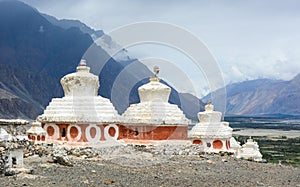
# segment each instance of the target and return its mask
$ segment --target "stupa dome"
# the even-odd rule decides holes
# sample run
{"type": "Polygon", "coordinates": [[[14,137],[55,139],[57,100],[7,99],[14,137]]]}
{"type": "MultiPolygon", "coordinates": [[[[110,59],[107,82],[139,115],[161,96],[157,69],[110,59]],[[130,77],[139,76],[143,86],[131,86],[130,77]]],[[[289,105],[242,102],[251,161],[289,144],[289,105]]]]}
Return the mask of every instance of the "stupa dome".
{"type": "Polygon", "coordinates": [[[61,79],[61,84],[63,88],[66,97],[67,96],[96,96],[98,93],[99,86],[99,81],[98,76],[94,75],[95,74],[90,73],[90,68],[86,66],[86,62],[85,60],[81,60],[80,64],[77,68],[77,72],[69,74],[65,76],[61,79]]]}
{"type": "Polygon", "coordinates": [[[142,102],[168,102],[171,91],[171,88],[161,83],[159,78],[157,77],[151,77],[150,80],[150,82],[138,88],[138,91],[141,103],[142,102]]]}
{"type": "Polygon", "coordinates": [[[222,117],[222,113],[217,111],[214,111],[214,107],[210,102],[206,105],[205,106],[205,111],[203,112],[199,112],[198,114],[198,118],[201,123],[218,123],[220,122],[222,117]]]}

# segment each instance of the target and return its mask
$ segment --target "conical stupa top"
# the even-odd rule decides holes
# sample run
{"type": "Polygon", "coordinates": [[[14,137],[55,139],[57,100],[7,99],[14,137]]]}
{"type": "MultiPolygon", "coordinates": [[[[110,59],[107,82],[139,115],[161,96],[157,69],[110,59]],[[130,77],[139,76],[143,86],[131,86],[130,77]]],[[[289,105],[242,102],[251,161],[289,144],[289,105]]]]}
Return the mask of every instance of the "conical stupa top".
{"type": "Polygon", "coordinates": [[[65,96],[96,96],[100,85],[98,76],[94,75],[95,74],[90,73],[90,68],[86,66],[86,62],[83,58],[77,68],[77,72],[69,74],[65,76],[61,79],[61,83],[65,94],[65,96]]]}
{"type": "Polygon", "coordinates": [[[171,91],[171,88],[168,86],[160,82],[160,80],[157,76],[158,72],[159,74],[159,69],[156,65],[154,68],[155,77],[150,77],[150,82],[138,88],[138,91],[141,103],[142,102],[168,102],[171,91]]]}
{"type": "Polygon", "coordinates": [[[138,88],[138,91],[141,103],[142,102],[156,102],[154,101],[163,102],[168,102],[171,91],[171,90],[172,89],[164,84],[160,83],[160,79],[157,77],[152,77],[148,80],[150,80],[150,82],[138,88]]]}
{"type": "Polygon", "coordinates": [[[222,117],[222,113],[217,111],[214,111],[214,104],[213,106],[209,100],[208,102],[205,106],[205,111],[203,112],[199,112],[198,114],[198,118],[200,122],[205,123],[218,123],[220,122],[222,117]]]}

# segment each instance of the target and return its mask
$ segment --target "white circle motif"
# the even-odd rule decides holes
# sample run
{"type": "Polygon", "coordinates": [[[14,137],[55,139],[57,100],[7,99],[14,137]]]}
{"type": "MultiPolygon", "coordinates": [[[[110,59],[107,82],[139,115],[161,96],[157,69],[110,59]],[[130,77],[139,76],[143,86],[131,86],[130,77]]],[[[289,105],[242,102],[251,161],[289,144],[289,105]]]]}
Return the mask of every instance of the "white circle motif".
{"type": "Polygon", "coordinates": [[[85,132],[86,140],[87,138],[88,142],[94,143],[100,141],[101,135],[101,129],[95,124],[91,124],[86,128],[85,132]],[[91,137],[91,133],[90,132],[91,128],[93,128],[93,126],[96,130],[96,134],[95,137],[91,137]]]}
{"type": "Polygon", "coordinates": [[[69,125],[67,129],[67,136],[68,140],[77,141],[81,138],[82,132],[81,134],[81,129],[78,125],[74,124],[73,125],[69,125]],[[77,129],[78,133],[76,137],[74,138],[71,137],[70,130],[73,126],[74,127],[77,129]]]}
{"type": "Polygon", "coordinates": [[[45,123],[44,129],[46,132],[46,139],[50,138],[51,139],[55,139],[55,140],[59,138],[59,128],[56,124],[52,123],[47,123],[46,125],[45,123]],[[54,130],[54,134],[51,136],[48,135],[47,130],[48,127],[52,127],[54,130]]]}
{"type": "Polygon", "coordinates": [[[106,140],[117,140],[117,139],[119,135],[119,129],[117,125],[114,124],[111,124],[107,125],[104,129],[104,135],[106,140]],[[113,136],[112,137],[109,133],[109,129],[111,128],[114,128],[115,130],[115,135],[113,136]]]}

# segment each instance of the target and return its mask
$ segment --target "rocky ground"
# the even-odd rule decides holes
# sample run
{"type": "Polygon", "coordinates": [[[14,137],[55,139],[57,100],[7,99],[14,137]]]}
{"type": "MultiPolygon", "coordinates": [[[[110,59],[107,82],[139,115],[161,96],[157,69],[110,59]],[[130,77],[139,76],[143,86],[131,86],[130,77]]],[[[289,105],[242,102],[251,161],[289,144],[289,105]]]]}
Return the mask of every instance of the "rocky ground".
{"type": "Polygon", "coordinates": [[[300,186],[300,168],[295,168],[281,165],[277,165],[266,163],[259,163],[243,160],[239,160],[225,153],[216,155],[204,154],[196,146],[190,145],[174,145],[146,146],[120,145],[96,148],[74,148],[58,147],[50,144],[42,146],[31,145],[27,145],[24,162],[26,170],[20,173],[17,172],[11,176],[1,175],[0,186],[90,186],[198,186],[294,186],[300,186]]]}

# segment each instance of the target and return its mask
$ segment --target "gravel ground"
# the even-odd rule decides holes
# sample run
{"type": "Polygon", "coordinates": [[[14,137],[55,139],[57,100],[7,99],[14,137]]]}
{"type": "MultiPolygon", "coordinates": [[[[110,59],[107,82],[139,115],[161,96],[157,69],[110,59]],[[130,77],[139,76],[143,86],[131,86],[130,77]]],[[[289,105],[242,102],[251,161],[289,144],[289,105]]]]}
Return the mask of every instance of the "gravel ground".
{"type": "Polygon", "coordinates": [[[154,147],[134,146],[119,146],[95,149],[89,148],[51,148],[43,149],[53,153],[37,153],[24,159],[25,168],[32,169],[31,174],[21,173],[11,176],[1,176],[0,186],[90,186],[177,186],[264,186],[287,186],[300,187],[300,168],[296,168],[285,166],[266,163],[259,163],[236,159],[229,155],[211,155],[198,152],[194,146],[185,146],[185,148],[178,146],[169,146],[166,145],[154,147]],[[71,164],[57,163],[55,154],[64,155],[71,164]]]}

